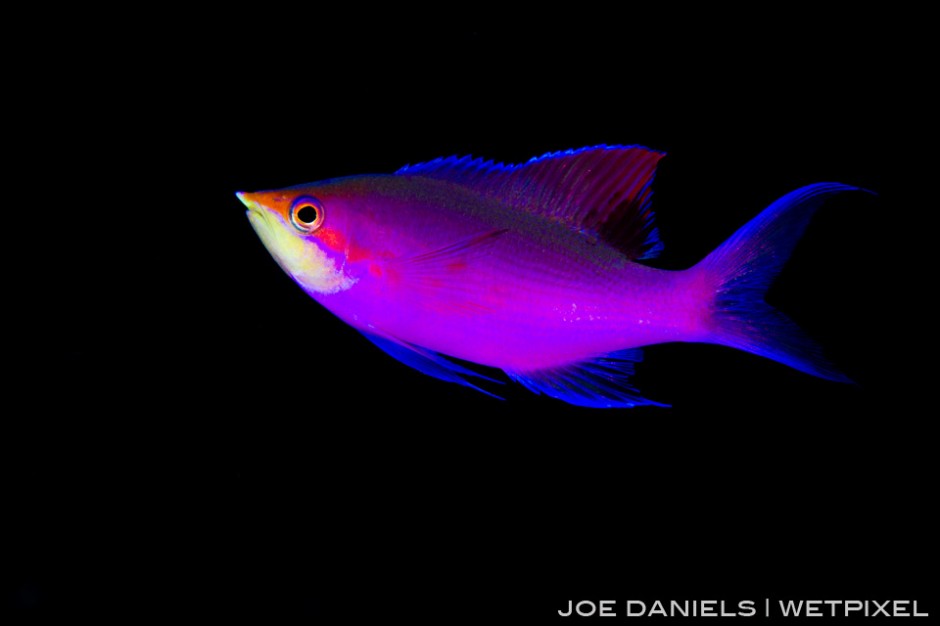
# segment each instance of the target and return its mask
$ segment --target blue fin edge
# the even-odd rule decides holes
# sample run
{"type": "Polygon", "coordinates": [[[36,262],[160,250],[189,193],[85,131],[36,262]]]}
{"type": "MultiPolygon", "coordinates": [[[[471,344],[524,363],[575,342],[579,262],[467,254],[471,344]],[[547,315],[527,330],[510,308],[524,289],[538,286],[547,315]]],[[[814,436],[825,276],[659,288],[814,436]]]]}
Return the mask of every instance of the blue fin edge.
{"type": "Polygon", "coordinates": [[[669,405],[643,398],[628,380],[634,373],[634,364],[642,360],[642,351],[638,349],[629,349],[610,353],[593,359],[559,367],[530,372],[506,371],[508,376],[534,393],[546,395],[573,405],[591,408],[631,408],[639,406],[654,406],[668,408],[669,405]]]}
{"type": "Polygon", "coordinates": [[[491,378],[455,363],[432,351],[397,340],[362,331],[360,331],[367,339],[388,355],[400,362],[429,376],[448,382],[456,383],[473,389],[491,397],[501,400],[504,399],[479,387],[468,381],[466,377],[472,377],[502,385],[502,381],[491,378]]]}

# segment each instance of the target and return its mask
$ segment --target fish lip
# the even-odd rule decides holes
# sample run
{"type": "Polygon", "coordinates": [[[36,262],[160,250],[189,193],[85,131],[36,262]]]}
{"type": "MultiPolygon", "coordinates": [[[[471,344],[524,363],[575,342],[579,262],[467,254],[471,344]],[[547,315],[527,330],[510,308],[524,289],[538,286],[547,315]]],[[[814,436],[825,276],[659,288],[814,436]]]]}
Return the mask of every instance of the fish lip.
{"type": "Polygon", "coordinates": [[[235,192],[236,197],[247,207],[246,213],[249,217],[253,214],[257,215],[263,219],[265,216],[265,212],[259,203],[251,198],[249,193],[240,191],[235,192]]]}
{"type": "Polygon", "coordinates": [[[258,207],[257,201],[251,198],[249,192],[238,191],[234,193],[238,199],[249,209],[258,207]]]}

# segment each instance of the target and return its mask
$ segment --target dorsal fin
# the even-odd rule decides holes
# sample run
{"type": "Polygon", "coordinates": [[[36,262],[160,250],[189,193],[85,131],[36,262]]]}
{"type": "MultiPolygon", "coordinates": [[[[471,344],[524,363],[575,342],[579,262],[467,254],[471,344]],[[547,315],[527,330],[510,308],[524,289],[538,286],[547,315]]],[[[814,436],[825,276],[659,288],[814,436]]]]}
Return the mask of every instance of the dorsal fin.
{"type": "Polygon", "coordinates": [[[650,208],[651,186],[657,163],[665,154],[639,146],[599,146],[546,154],[519,165],[507,165],[470,157],[450,157],[401,168],[395,174],[427,177],[454,182],[518,208],[564,223],[575,229],[592,233],[619,249],[631,259],[647,259],[655,257],[662,249],[657,230],[653,225],[653,213],[650,208]]]}

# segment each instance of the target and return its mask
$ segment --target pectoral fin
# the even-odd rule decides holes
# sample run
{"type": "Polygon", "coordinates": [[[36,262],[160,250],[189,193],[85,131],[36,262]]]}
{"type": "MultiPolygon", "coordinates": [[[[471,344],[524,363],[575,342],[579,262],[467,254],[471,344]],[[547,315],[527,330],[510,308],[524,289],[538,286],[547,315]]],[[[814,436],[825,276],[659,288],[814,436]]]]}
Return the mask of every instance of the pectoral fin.
{"type": "Polygon", "coordinates": [[[385,270],[389,272],[391,282],[401,289],[416,306],[430,309],[438,313],[454,313],[462,315],[473,315],[484,314],[492,310],[488,286],[474,270],[481,256],[487,254],[493,244],[508,231],[504,228],[483,232],[442,247],[411,256],[392,259],[386,262],[385,270]]]}

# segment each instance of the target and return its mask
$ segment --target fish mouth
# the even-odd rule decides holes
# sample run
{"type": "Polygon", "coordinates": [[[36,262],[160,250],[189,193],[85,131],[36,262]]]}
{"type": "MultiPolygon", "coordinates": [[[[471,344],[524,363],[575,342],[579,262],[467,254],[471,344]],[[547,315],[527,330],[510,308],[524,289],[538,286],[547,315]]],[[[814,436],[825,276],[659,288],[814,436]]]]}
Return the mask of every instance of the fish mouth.
{"type": "Polygon", "coordinates": [[[247,208],[246,215],[254,229],[260,235],[262,229],[266,230],[270,228],[268,221],[268,213],[260,203],[252,197],[252,194],[245,192],[236,192],[236,196],[247,208]]]}
{"type": "Polygon", "coordinates": [[[277,228],[272,222],[270,214],[261,203],[254,199],[250,193],[242,192],[236,192],[236,195],[239,199],[247,208],[246,215],[252,228],[258,236],[265,248],[278,260],[277,252],[279,249],[277,233],[277,228]]]}
{"type": "Polygon", "coordinates": [[[248,214],[255,213],[261,215],[265,214],[261,205],[256,200],[252,198],[250,193],[241,191],[234,193],[237,197],[248,209],[248,214]]]}

